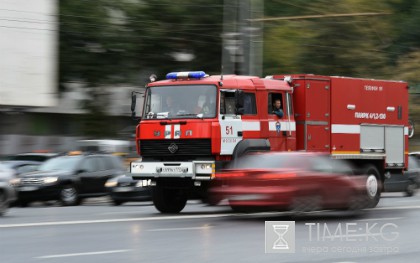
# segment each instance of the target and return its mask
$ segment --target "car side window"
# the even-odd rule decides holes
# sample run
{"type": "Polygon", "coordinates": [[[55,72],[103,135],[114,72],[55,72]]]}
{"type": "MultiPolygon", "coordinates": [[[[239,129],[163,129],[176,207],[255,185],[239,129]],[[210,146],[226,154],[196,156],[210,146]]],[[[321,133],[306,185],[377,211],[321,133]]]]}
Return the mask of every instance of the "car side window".
{"type": "Polygon", "coordinates": [[[109,157],[109,162],[112,163],[112,169],[121,170],[125,170],[124,165],[123,159],[121,157],[117,156],[109,156],[108,159],[109,157]]]}
{"type": "Polygon", "coordinates": [[[98,156],[100,157],[95,157],[96,161],[97,159],[98,170],[101,171],[107,170],[111,169],[108,167],[110,166],[108,162],[105,158],[106,157],[98,156]]]}
{"type": "Polygon", "coordinates": [[[420,167],[418,162],[416,158],[412,156],[409,156],[408,165],[409,170],[414,169],[419,169],[420,167]]]}
{"type": "Polygon", "coordinates": [[[98,170],[97,163],[95,159],[95,158],[90,157],[83,160],[80,166],[80,169],[86,172],[94,172],[98,170]]]}
{"type": "Polygon", "coordinates": [[[104,156],[100,158],[106,163],[106,170],[113,170],[119,168],[116,165],[114,156],[104,156]]]}
{"type": "Polygon", "coordinates": [[[332,166],[332,165],[329,161],[322,157],[318,157],[316,158],[312,158],[311,161],[311,170],[316,172],[323,173],[331,173],[333,169],[332,166]]]}

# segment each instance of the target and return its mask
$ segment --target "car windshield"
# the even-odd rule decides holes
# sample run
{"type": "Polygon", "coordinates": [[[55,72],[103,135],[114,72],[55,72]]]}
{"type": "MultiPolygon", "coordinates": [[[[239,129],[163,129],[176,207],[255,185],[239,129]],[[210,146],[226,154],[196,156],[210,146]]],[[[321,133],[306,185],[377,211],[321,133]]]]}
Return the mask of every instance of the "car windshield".
{"type": "Polygon", "coordinates": [[[176,118],[214,118],[216,115],[216,102],[217,90],[215,85],[175,85],[171,86],[159,86],[151,87],[147,89],[143,119],[163,119],[167,118],[171,119],[176,118]]]}
{"type": "Polygon", "coordinates": [[[63,157],[59,157],[53,158],[45,162],[41,165],[39,166],[38,170],[41,171],[71,171],[75,170],[76,167],[78,163],[82,158],[82,156],[61,156],[63,157]]]}
{"type": "Polygon", "coordinates": [[[14,160],[31,161],[38,161],[42,162],[50,158],[51,157],[50,155],[34,154],[24,154],[20,155],[16,155],[9,158],[9,160],[14,160]]]}

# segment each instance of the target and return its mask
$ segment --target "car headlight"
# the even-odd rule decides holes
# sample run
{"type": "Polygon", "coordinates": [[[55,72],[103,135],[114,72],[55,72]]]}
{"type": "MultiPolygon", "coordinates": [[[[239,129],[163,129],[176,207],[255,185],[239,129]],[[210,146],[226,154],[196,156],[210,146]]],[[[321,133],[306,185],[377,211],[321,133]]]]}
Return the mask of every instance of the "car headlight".
{"type": "Polygon", "coordinates": [[[113,179],[114,180],[109,180],[105,183],[105,187],[116,187],[118,185],[118,181],[113,179]]]}
{"type": "Polygon", "coordinates": [[[49,184],[54,183],[58,181],[58,177],[45,177],[43,180],[44,184],[49,184]]]}
{"type": "Polygon", "coordinates": [[[16,186],[20,184],[21,180],[20,178],[14,178],[10,180],[9,179],[9,184],[13,186],[16,186]]]}

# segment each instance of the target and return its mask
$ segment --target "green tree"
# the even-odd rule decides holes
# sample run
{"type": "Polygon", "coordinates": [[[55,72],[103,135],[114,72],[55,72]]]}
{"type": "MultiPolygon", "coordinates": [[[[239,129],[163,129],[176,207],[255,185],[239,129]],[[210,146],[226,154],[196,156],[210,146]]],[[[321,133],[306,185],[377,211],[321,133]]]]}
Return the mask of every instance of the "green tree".
{"type": "Polygon", "coordinates": [[[213,1],[199,0],[195,1],[181,0],[176,3],[167,0],[121,1],[104,0],[92,1],[74,1],[64,0],[59,2],[60,6],[60,32],[59,36],[60,68],[59,74],[60,90],[65,90],[65,83],[76,81],[83,82],[89,93],[89,97],[82,106],[90,113],[85,122],[85,133],[92,136],[102,135],[107,126],[105,109],[107,101],[100,97],[107,93],[105,87],[115,84],[125,84],[137,86],[143,86],[151,73],[155,73],[161,78],[170,71],[189,70],[205,70],[209,73],[220,72],[221,40],[223,9],[222,0],[213,1]]]}

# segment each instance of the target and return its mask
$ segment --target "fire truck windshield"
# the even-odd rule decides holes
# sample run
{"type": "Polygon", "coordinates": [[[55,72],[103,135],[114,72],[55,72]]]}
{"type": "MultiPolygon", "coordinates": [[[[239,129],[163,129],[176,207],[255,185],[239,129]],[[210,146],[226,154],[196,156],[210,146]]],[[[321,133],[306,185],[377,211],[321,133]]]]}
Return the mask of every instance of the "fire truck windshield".
{"type": "Polygon", "coordinates": [[[175,85],[171,86],[159,86],[149,87],[146,92],[145,104],[143,114],[143,119],[158,119],[201,118],[214,118],[216,115],[216,103],[217,89],[215,85],[175,85]]]}

